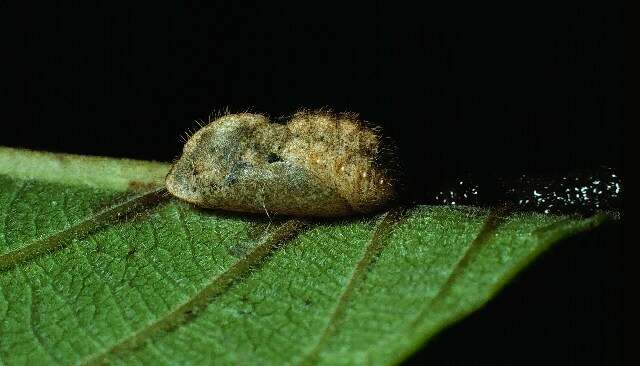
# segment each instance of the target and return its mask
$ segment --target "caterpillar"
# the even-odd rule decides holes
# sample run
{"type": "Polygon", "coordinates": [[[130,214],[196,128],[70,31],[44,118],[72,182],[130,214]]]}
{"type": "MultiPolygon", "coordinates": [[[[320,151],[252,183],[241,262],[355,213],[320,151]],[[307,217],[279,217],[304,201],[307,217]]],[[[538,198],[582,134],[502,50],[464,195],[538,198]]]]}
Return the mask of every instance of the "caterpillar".
{"type": "Polygon", "coordinates": [[[194,133],[185,143],[181,157],[173,164],[166,178],[166,188],[172,195],[201,207],[253,213],[268,212],[284,215],[328,217],[364,214],[383,208],[396,199],[396,178],[390,168],[383,140],[375,128],[370,128],[351,113],[333,113],[325,111],[301,111],[293,114],[286,123],[270,121],[265,115],[250,113],[227,114],[212,121],[194,133]]]}

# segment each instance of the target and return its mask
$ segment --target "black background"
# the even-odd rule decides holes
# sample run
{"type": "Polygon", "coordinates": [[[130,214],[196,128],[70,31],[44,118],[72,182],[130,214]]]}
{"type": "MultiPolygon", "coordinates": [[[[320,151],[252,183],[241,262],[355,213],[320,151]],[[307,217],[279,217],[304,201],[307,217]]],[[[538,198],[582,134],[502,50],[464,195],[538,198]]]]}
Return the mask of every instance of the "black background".
{"type": "MultiPolygon", "coordinates": [[[[61,4],[20,2],[19,8],[2,10],[13,19],[4,23],[2,96],[0,145],[60,152],[169,161],[178,155],[182,146],[178,136],[208,114],[229,108],[233,112],[250,110],[276,116],[289,114],[301,107],[359,112],[362,118],[383,126],[400,148],[399,157],[412,184],[411,198],[429,204],[428,193],[445,182],[467,173],[482,181],[524,173],[558,175],[576,169],[589,169],[603,165],[622,170],[622,5],[616,1],[448,2],[301,2],[219,3],[206,8],[160,3],[132,8],[69,2],[61,4]]],[[[577,237],[546,255],[485,308],[442,334],[410,362],[426,359],[435,363],[547,361],[556,364],[618,362],[621,350],[621,276],[617,270],[622,245],[620,224],[613,224],[591,235],[577,237]]]]}

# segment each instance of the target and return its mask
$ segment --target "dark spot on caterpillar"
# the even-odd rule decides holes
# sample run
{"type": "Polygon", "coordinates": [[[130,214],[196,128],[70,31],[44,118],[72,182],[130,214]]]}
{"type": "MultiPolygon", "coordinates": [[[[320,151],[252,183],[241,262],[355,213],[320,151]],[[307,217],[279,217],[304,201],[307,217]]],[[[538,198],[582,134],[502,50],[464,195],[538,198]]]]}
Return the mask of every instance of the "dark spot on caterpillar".
{"type": "Polygon", "coordinates": [[[274,153],[269,153],[267,156],[266,161],[269,163],[271,163],[283,161],[282,157],[274,153]]]}

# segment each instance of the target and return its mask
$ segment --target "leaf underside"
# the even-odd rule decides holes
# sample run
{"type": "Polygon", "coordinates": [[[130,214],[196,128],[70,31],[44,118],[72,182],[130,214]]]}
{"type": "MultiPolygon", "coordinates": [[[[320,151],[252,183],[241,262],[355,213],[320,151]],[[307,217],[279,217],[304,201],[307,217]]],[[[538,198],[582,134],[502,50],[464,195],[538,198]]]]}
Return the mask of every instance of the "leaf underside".
{"type": "Polygon", "coordinates": [[[498,211],[469,207],[422,206],[393,210],[377,216],[331,222],[238,215],[197,209],[164,195],[160,188],[167,164],[39,153],[0,147],[0,364],[165,364],[169,363],[264,364],[393,364],[402,361],[438,331],[484,304],[514,275],[552,243],[601,223],[605,216],[587,218],[498,211]]]}

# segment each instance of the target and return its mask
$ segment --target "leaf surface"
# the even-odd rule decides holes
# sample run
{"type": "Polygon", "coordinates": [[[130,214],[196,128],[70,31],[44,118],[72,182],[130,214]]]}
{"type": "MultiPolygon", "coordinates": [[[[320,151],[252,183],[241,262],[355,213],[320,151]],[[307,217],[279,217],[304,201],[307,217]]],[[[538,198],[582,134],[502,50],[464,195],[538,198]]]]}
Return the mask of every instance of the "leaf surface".
{"type": "Polygon", "coordinates": [[[438,331],[483,305],[514,275],[550,245],[570,235],[592,228],[606,219],[603,215],[585,218],[462,207],[424,206],[392,210],[378,216],[328,222],[267,218],[200,210],[164,195],[161,187],[167,164],[46,153],[0,148],[0,364],[171,364],[175,363],[258,364],[393,364],[402,361],[438,331]]]}

